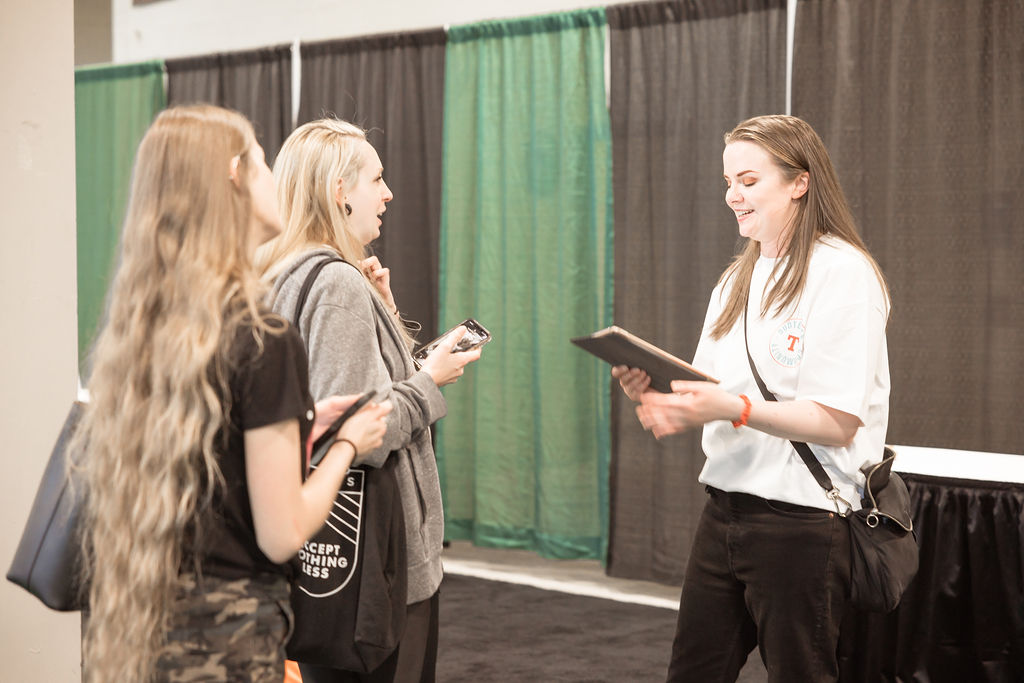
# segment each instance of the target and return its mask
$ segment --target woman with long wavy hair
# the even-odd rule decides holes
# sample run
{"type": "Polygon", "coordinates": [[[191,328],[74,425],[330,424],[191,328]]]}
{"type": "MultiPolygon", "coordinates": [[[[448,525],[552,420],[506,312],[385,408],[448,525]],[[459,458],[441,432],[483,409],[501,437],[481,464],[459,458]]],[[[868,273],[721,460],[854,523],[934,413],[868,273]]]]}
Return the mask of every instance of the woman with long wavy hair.
{"type": "Polygon", "coordinates": [[[249,122],[237,113],[211,106],[172,108],[159,115],[139,145],[122,239],[120,264],[108,298],[107,320],[93,350],[88,402],[76,439],[82,448],[87,500],[83,542],[88,557],[89,601],[83,647],[83,674],[87,681],[210,680],[282,681],[283,647],[290,628],[287,560],[322,526],[353,456],[381,444],[389,404],[366,407],[345,424],[329,454],[303,483],[305,444],[350,405],[356,397],[335,397],[314,405],[308,391],[306,357],[298,333],[261,303],[266,294],[251,264],[255,247],[280,230],[273,180],[249,122]]]}
{"type": "Polygon", "coordinates": [[[299,325],[310,358],[310,386],[314,396],[375,390],[395,404],[382,445],[357,457],[357,464],[393,468],[404,512],[407,562],[407,618],[401,641],[389,658],[369,673],[351,672],[300,662],[303,679],[308,683],[351,681],[434,681],[437,645],[438,591],[442,576],[443,515],[438,475],[429,426],[445,415],[447,408],[439,387],[457,380],[468,363],[479,359],[480,350],[452,353],[452,348],[466,330],[455,331],[417,366],[411,354],[412,338],[401,318],[390,288],[390,273],[367,248],[379,236],[387,203],[394,197],[384,180],[381,161],[360,127],[335,119],[322,119],[299,126],[285,142],[274,164],[284,228],[260,253],[260,261],[273,281],[273,311],[290,314],[308,273],[323,261],[330,260],[313,282],[299,325]]]}

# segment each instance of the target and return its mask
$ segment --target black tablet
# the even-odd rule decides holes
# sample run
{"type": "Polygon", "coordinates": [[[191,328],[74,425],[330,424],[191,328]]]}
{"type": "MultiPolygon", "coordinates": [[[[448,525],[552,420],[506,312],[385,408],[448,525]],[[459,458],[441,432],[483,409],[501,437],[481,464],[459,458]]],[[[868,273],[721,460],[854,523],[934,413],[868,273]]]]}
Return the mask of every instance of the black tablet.
{"type": "Polygon", "coordinates": [[[702,380],[719,383],[715,378],[656,346],[617,326],[612,326],[586,336],[571,339],[572,343],[614,366],[622,365],[643,370],[652,378],[651,387],[664,393],[670,393],[672,380],[702,380]]]}

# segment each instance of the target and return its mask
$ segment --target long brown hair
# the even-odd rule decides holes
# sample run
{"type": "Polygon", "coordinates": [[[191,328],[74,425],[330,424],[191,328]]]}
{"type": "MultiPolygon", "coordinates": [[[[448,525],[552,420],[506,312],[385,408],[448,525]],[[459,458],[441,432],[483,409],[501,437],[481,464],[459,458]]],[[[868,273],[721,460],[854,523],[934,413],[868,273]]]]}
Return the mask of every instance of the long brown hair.
{"type": "Polygon", "coordinates": [[[210,106],[172,108],[159,114],[138,148],[120,250],[120,264],[109,293],[106,322],[93,349],[88,401],[75,444],[86,449],[82,465],[87,495],[84,548],[89,557],[89,616],[83,642],[83,674],[88,681],[149,681],[162,648],[187,536],[195,531],[199,512],[209,504],[221,476],[215,455],[228,407],[229,344],[244,319],[261,331],[269,328],[257,305],[265,293],[251,262],[251,200],[247,184],[254,164],[250,151],[255,138],[251,124],[240,114],[210,106]],[[238,187],[228,177],[234,157],[238,157],[238,187]]]}
{"type": "MultiPolygon", "coordinates": [[[[822,236],[833,235],[858,249],[873,267],[888,301],[888,289],[883,274],[862,240],[826,148],[818,135],[808,123],[796,117],[781,115],[769,115],[752,118],[742,122],[724,136],[725,144],[744,140],[756,144],[768,153],[787,181],[792,181],[802,173],[808,173],[808,189],[799,199],[795,214],[783,237],[786,258],[777,261],[773,275],[781,268],[775,283],[761,301],[760,314],[765,317],[771,309],[784,310],[798,301],[806,284],[810,260],[816,242],[822,236]]],[[[719,283],[725,284],[732,280],[731,290],[721,313],[712,326],[711,337],[718,340],[730,331],[744,310],[748,298],[752,273],[760,254],[760,244],[748,238],[743,248],[723,274],[719,283]]]]}

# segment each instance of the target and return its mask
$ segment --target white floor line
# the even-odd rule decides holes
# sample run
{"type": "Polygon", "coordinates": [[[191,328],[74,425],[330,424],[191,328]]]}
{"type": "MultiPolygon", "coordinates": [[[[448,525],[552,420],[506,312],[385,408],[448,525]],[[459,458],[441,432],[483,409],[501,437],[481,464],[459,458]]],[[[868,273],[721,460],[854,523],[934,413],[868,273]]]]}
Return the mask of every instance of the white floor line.
{"type": "Polygon", "coordinates": [[[678,610],[678,601],[639,594],[633,594],[588,582],[555,580],[509,570],[503,570],[473,562],[445,559],[443,563],[445,573],[529,586],[540,589],[643,605],[674,610],[678,610]]]}

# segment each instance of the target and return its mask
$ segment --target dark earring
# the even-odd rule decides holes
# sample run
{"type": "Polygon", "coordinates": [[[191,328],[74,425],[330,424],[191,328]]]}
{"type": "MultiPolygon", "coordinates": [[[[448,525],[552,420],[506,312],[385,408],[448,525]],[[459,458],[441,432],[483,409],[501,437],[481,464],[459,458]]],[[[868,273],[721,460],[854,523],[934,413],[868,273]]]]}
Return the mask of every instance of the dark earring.
{"type": "Polygon", "coordinates": [[[346,214],[347,215],[351,215],[352,211],[352,208],[350,204],[346,203],[344,203],[344,207],[346,214]]]}

